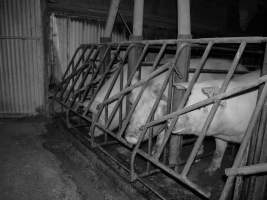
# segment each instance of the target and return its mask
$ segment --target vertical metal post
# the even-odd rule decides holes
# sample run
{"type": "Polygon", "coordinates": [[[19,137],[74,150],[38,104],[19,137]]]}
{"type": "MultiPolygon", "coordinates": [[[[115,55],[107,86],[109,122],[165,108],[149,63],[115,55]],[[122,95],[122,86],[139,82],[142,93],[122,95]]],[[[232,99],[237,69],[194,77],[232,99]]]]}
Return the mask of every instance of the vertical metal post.
{"type": "MultiPolygon", "coordinates": [[[[191,33],[190,12],[190,1],[186,0],[177,0],[178,24],[178,38],[181,39],[186,39],[191,38],[191,33]]],[[[187,47],[182,51],[177,63],[176,64],[176,69],[183,75],[182,80],[175,76],[175,82],[187,81],[188,77],[188,70],[190,59],[190,47],[187,47]]],[[[171,137],[170,144],[169,165],[172,166],[177,166],[180,161],[179,160],[182,144],[182,137],[177,135],[172,135],[171,137]]],[[[173,99],[182,99],[183,93],[182,91],[178,91],[176,90],[173,95],[173,99]]],[[[172,108],[173,110],[177,109],[178,105],[179,105],[179,101],[173,101],[172,108]]],[[[178,49],[181,44],[181,43],[178,43],[178,49]]]]}
{"type": "MultiPolygon", "coordinates": [[[[143,39],[142,34],[143,36],[143,20],[144,4],[144,0],[135,0],[134,3],[134,7],[133,26],[133,35],[130,36],[130,40],[133,41],[138,41],[143,39]]],[[[131,50],[129,53],[128,64],[129,62],[128,71],[128,78],[135,66],[139,56],[140,56],[141,52],[140,53],[140,48],[135,47],[131,49],[131,50]]]]}
{"type": "Polygon", "coordinates": [[[104,38],[110,38],[111,36],[111,35],[114,25],[118,10],[120,2],[120,0],[112,0],[110,5],[108,17],[105,27],[104,34],[104,38]]]}
{"type": "MultiPolygon", "coordinates": [[[[139,41],[143,39],[143,20],[144,4],[144,0],[134,0],[133,28],[133,35],[130,36],[130,40],[133,41],[139,41]]],[[[133,47],[129,53],[128,62],[128,67],[127,80],[130,77],[133,70],[141,54],[141,48],[136,46],[137,47],[133,47]]],[[[128,112],[129,108],[129,101],[127,97],[127,107],[126,109],[128,112]]]]}
{"type": "MultiPolygon", "coordinates": [[[[120,2],[120,0],[112,0],[110,6],[107,21],[105,26],[104,35],[104,36],[100,38],[100,42],[103,43],[108,43],[112,41],[111,37],[112,31],[114,27],[115,21],[117,15],[120,2]]],[[[105,68],[108,64],[110,60],[110,51],[109,54],[106,58],[103,65],[102,66],[100,70],[100,73],[104,73],[105,68]]],[[[104,45],[102,49],[100,51],[100,58],[102,58],[107,48],[107,45],[104,45]]]]}

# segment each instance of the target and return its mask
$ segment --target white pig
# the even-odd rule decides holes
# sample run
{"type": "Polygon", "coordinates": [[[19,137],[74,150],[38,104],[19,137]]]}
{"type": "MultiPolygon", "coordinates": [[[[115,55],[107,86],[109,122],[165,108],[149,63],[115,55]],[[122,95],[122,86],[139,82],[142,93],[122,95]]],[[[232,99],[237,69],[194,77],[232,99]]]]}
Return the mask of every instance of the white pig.
{"type": "MultiPolygon", "coordinates": [[[[253,90],[248,92],[222,101],[214,117],[206,135],[215,137],[216,147],[210,167],[206,171],[212,173],[219,168],[220,168],[223,156],[227,146],[227,142],[233,142],[240,143],[247,128],[251,116],[255,107],[257,99],[258,90],[253,90]]],[[[180,116],[172,133],[181,134],[192,134],[199,135],[205,122],[210,110],[211,110],[212,105],[208,105],[180,116]]],[[[188,106],[218,94],[219,89],[222,85],[223,79],[215,79],[217,80],[212,80],[196,83],[186,104],[188,106]]],[[[238,87],[254,80],[259,77],[259,71],[255,71],[232,79],[227,89],[238,87]]],[[[184,89],[187,88],[188,83],[180,83],[175,86],[180,89],[184,89]]]]}

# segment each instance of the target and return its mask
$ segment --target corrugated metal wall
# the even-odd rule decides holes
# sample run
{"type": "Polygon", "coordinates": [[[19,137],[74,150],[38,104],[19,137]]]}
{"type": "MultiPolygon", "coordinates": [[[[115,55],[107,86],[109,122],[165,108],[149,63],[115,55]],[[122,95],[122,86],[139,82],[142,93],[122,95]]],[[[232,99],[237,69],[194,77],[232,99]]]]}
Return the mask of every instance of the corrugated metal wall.
{"type": "Polygon", "coordinates": [[[0,3],[0,116],[4,117],[16,114],[36,114],[40,108],[41,109],[44,104],[44,66],[43,51],[42,26],[40,2],[39,0],[1,0],[0,3]]]}
{"type": "MultiPolygon", "coordinates": [[[[80,44],[87,43],[95,43],[100,42],[100,38],[104,35],[104,23],[99,22],[90,20],[75,18],[64,16],[59,16],[52,14],[50,18],[51,34],[50,39],[51,37],[52,45],[51,43],[53,54],[50,54],[55,58],[51,59],[52,61],[52,67],[51,71],[53,72],[55,77],[59,80],[66,69],[67,65],[70,60],[76,49],[80,44]]],[[[115,28],[112,35],[112,41],[122,41],[126,40],[126,35],[124,31],[120,31],[115,28]]]]}

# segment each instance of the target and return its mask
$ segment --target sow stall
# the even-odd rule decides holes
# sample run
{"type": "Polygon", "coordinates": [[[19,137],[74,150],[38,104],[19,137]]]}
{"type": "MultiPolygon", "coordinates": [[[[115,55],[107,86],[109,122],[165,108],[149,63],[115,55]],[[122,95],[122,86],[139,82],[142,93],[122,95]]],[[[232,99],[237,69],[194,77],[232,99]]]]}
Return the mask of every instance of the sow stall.
{"type": "MultiPolygon", "coordinates": [[[[71,128],[87,127],[85,136],[93,148],[104,149],[101,147],[118,143],[130,150],[131,154],[129,165],[120,162],[117,158],[105,151],[105,153],[111,157],[128,172],[131,181],[138,180],[142,182],[142,178],[152,175],[160,170],[205,198],[210,198],[210,191],[198,185],[187,176],[196,159],[198,150],[203,142],[209,127],[221,101],[235,95],[239,95],[251,89],[264,85],[244,138],[234,162],[233,169],[239,168],[246,148],[252,133],[255,124],[266,98],[267,89],[266,82],[267,78],[263,76],[251,84],[225,92],[230,81],[234,74],[247,45],[265,43],[267,39],[260,37],[243,38],[214,38],[194,39],[160,40],[97,44],[84,44],[77,48],[62,78],[60,85],[54,95],[53,100],[60,104],[64,112],[67,125],[71,128]],[[225,79],[217,95],[187,107],[184,107],[193,87],[201,73],[221,73],[221,70],[212,70],[204,68],[206,62],[211,53],[212,49],[221,44],[226,44],[237,48],[231,65],[226,73],[225,79]],[[194,144],[186,160],[185,164],[179,163],[181,170],[173,169],[169,164],[168,160],[170,152],[168,143],[170,140],[172,131],[180,115],[213,103],[213,105],[204,125],[201,133],[196,139],[184,140],[180,149],[190,143],[194,144]],[[125,140],[125,132],[139,101],[150,81],[163,73],[167,74],[145,123],[140,129],[140,136],[136,145],[132,145],[125,140]],[[181,52],[187,47],[196,48],[205,47],[197,68],[187,70],[194,73],[188,88],[179,103],[178,110],[174,111],[172,107],[175,80],[184,77],[176,67],[181,52]],[[129,52],[135,47],[141,48],[141,53],[134,67],[126,78],[124,73],[127,68],[129,52]],[[154,114],[168,86],[167,105],[167,114],[158,120],[154,120],[154,114]],[[107,80],[111,80],[103,97],[103,101],[98,105],[97,112],[93,114],[90,109],[99,91],[105,84],[107,80]],[[155,147],[155,140],[153,136],[165,129],[164,138],[156,153],[151,153],[155,147]],[[129,103],[129,93],[136,88],[141,88],[137,97],[133,102],[129,103]],[[150,67],[152,72],[149,76],[143,77],[142,71],[143,67],[150,67]],[[110,128],[116,116],[119,120],[116,128],[110,128]],[[154,134],[153,128],[159,124],[165,124],[154,134]],[[98,137],[95,136],[96,129],[103,131],[103,135],[98,137]],[[137,74],[140,80],[132,85],[132,80],[137,74]],[[115,86],[119,86],[118,90],[115,95],[111,95],[115,86]],[[148,141],[142,141],[147,133],[148,141]],[[104,120],[100,121],[101,116],[104,116],[104,120]],[[99,54],[104,49],[104,54],[99,54]],[[143,158],[141,163],[139,157],[143,158]],[[112,103],[112,109],[109,108],[112,103]]],[[[220,199],[225,199],[231,188],[236,174],[229,176],[220,199]]],[[[148,185],[146,185],[162,199],[165,199],[160,193],[148,185]]]]}

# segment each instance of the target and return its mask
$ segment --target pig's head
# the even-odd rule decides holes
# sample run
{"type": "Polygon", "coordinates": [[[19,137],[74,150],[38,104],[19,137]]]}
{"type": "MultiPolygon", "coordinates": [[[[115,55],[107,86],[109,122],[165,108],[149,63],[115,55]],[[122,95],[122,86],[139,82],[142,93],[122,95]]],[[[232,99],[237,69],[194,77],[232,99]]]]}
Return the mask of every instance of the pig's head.
{"type": "MultiPolygon", "coordinates": [[[[198,134],[202,129],[208,115],[211,109],[212,105],[209,105],[204,107],[200,107],[200,108],[179,116],[178,120],[173,131],[173,133],[182,134],[198,134]]],[[[196,83],[192,90],[187,102],[186,105],[187,106],[191,105],[206,99],[214,96],[218,94],[219,90],[219,88],[218,83],[214,83],[213,81],[209,82],[206,82],[196,83]]],[[[188,83],[180,83],[175,86],[179,89],[186,89],[188,85],[188,83]]],[[[220,106],[223,107],[225,106],[225,102],[222,102],[220,106]]]]}
{"type": "MultiPolygon", "coordinates": [[[[154,104],[159,92],[161,86],[153,82],[150,82],[150,83],[143,93],[138,103],[130,121],[125,134],[125,138],[128,142],[132,144],[136,144],[139,138],[141,132],[140,128],[145,124],[154,104]]],[[[163,96],[162,100],[160,100],[159,104],[154,116],[154,119],[158,119],[166,113],[166,109],[167,103],[166,98],[167,97],[163,96]]],[[[140,88],[136,88],[131,92],[130,97],[130,101],[133,103],[138,95],[140,91],[140,88]]],[[[144,140],[145,140],[149,137],[146,133],[144,140]]]]}

